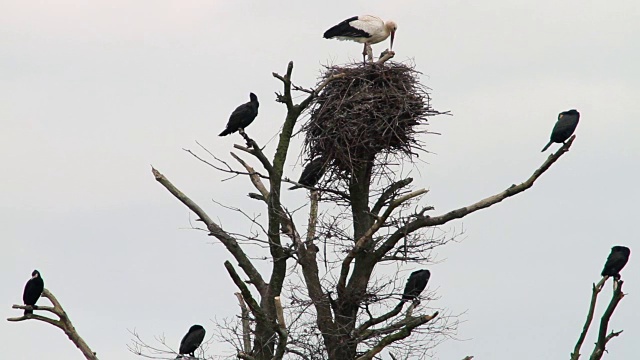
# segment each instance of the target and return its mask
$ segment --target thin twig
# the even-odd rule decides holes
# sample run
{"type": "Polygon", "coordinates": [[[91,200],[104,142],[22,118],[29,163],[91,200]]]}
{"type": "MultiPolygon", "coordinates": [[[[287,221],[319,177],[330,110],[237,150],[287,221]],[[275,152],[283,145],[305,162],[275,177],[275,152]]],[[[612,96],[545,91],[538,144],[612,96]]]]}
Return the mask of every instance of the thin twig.
{"type": "MultiPolygon", "coordinates": [[[[398,331],[382,338],[374,347],[361,356],[356,359],[358,360],[371,360],[388,345],[394,342],[405,338],[409,336],[414,328],[418,327],[430,321],[439,315],[436,311],[433,315],[425,315],[409,319],[408,321],[402,321],[398,331]]],[[[381,330],[381,332],[386,332],[386,329],[381,330]]],[[[398,327],[395,324],[393,328],[398,327]]]]}
{"type": "Polygon", "coordinates": [[[267,285],[258,271],[242,249],[235,238],[226,232],[210,218],[204,210],[175,186],[162,174],[152,166],[152,172],[156,180],[175,197],[196,214],[201,221],[206,225],[211,235],[220,240],[227,249],[234,257],[257,290],[262,294],[266,291],[267,285]]]}

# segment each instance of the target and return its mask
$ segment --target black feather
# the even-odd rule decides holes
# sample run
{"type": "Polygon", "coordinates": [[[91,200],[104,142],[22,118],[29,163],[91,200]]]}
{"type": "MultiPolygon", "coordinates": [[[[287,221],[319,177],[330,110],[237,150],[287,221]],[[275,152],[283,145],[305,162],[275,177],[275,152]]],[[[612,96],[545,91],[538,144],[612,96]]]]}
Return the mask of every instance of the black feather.
{"type": "Polygon", "coordinates": [[[180,344],[179,353],[180,355],[184,354],[188,354],[195,357],[194,353],[203,341],[206,333],[205,329],[200,325],[193,325],[189,330],[182,340],[180,344]]]}
{"type": "MultiPolygon", "coordinates": [[[[32,278],[26,283],[23,294],[23,301],[25,305],[29,305],[31,306],[35,305],[37,301],[40,297],[44,289],[44,283],[42,278],[38,270],[34,270],[32,273],[32,278]]],[[[24,312],[25,315],[34,313],[32,310],[25,309],[24,312]]]]}
{"type": "Polygon", "coordinates": [[[339,36],[352,37],[369,37],[372,35],[365,31],[351,26],[350,22],[358,20],[358,16],[355,16],[347,19],[325,31],[324,38],[329,39],[333,37],[339,36]]]}
{"type": "Polygon", "coordinates": [[[549,143],[542,149],[542,153],[553,143],[564,143],[574,132],[578,124],[580,115],[579,112],[574,109],[566,111],[559,114],[558,119],[553,129],[551,134],[549,143]]]}
{"type": "Polygon", "coordinates": [[[218,135],[221,136],[225,136],[232,133],[237,132],[240,128],[244,130],[247,126],[251,124],[258,114],[259,103],[257,97],[254,93],[250,93],[250,101],[237,107],[230,116],[229,120],[224,131],[218,135]]]}
{"type": "Polygon", "coordinates": [[[601,275],[604,276],[612,276],[616,278],[620,277],[620,272],[624,267],[628,261],[630,254],[630,248],[623,246],[614,246],[611,250],[603,269],[601,275]]]}
{"type": "Polygon", "coordinates": [[[402,297],[402,301],[415,300],[422,292],[425,289],[430,278],[430,271],[426,269],[423,269],[412,272],[406,284],[402,297]]]}
{"type": "MultiPolygon", "coordinates": [[[[308,164],[304,168],[298,181],[299,184],[306,186],[311,187],[315,186],[324,174],[326,167],[326,162],[324,158],[320,157],[313,160],[308,164]]],[[[296,185],[288,189],[291,190],[301,188],[301,186],[296,185]]]]}

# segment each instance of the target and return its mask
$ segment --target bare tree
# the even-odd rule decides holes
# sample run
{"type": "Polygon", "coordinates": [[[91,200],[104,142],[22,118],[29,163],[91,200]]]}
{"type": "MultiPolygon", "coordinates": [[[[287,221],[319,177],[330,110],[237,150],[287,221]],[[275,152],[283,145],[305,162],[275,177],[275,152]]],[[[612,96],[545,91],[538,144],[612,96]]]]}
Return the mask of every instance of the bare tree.
{"type": "MultiPolygon", "coordinates": [[[[590,356],[590,360],[597,360],[601,359],[605,352],[607,343],[612,339],[620,335],[623,330],[608,332],[609,323],[614,312],[618,304],[625,295],[622,291],[623,280],[613,277],[613,293],[610,302],[602,316],[601,319],[596,342],[593,350],[590,356]]],[[[603,288],[606,281],[609,277],[605,276],[597,284],[593,284],[592,289],[592,294],[589,308],[586,320],[582,331],[571,355],[570,360],[578,360],[580,357],[580,351],[592,322],[595,310],[597,299],[599,294],[603,288]]]]}
{"type": "Polygon", "coordinates": [[[241,315],[242,326],[233,327],[238,333],[232,336],[238,358],[256,360],[291,358],[310,359],[378,359],[385,348],[394,359],[418,355],[434,345],[456,325],[438,309],[430,309],[428,301],[414,303],[403,311],[405,304],[399,300],[404,280],[394,276],[377,275],[376,270],[385,265],[395,265],[398,270],[411,263],[428,263],[430,250],[452,239],[439,233],[439,227],[525,191],[572,146],[574,135],[521,183],[508,186],[505,190],[471,204],[434,216],[426,215],[435,207],[419,204],[428,190],[410,188],[413,178],[401,178],[393,167],[414,158],[423,148],[419,135],[427,132],[419,128],[426,124],[427,117],[442,114],[430,108],[427,88],[416,82],[417,74],[412,68],[394,63],[384,63],[394,55],[388,55],[375,64],[328,68],[316,88],[306,89],[292,83],[293,62],[289,62],[285,75],[273,74],[282,84],[283,90],[276,98],[287,110],[274,155],[265,154],[262,147],[246,133],[241,133],[245,143],[233,145],[235,149],[252,157],[259,165],[260,171],[236,153],[230,154],[241,166],[236,168],[209,152],[213,161],[189,151],[200,160],[221,171],[234,175],[247,176],[257,191],[248,195],[264,205],[267,216],[264,222],[246,217],[263,232],[239,235],[222,228],[207,212],[156,169],[152,169],[155,179],[170,193],[197,216],[209,233],[224,245],[236,264],[227,261],[223,265],[239,290],[249,312],[241,315]],[[327,158],[328,169],[323,181],[312,187],[305,226],[296,221],[297,212],[287,207],[281,200],[283,182],[296,183],[285,176],[284,169],[291,152],[290,142],[301,115],[311,109],[309,122],[302,127],[306,135],[305,152],[308,159],[323,156],[327,158]],[[267,273],[259,272],[248,250],[250,245],[259,245],[269,252],[261,254],[272,264],[267,273]],[[294,91],[306,94],[298,104],[294,100],[294,91]],[[289,301],[289,305],[279,306],[280,297],[289,301]],[[361,86],[357,92],[351,92],[356,85],[361,86]]]}
{"type": "Polygon", "coordinates": [[[17,309],[25,309],[40,310],[52,313],[58,317],[58,320],[44,316],[31,313],[18,317],[8,318],[7,321],[14,322],[29,320],[36,320],[44,322],[54,326],[62,330],[68,336],[69,340],[73,342],[83,354],[87,360],[98,360],[96,353],[92,351],[88,345],[77,332],[66,312],[56,298],[48,289],[44,289],[41,296],[48,299],[52,304],[54,306],[43,306],[13,305],[12,308],[17,309]]]}

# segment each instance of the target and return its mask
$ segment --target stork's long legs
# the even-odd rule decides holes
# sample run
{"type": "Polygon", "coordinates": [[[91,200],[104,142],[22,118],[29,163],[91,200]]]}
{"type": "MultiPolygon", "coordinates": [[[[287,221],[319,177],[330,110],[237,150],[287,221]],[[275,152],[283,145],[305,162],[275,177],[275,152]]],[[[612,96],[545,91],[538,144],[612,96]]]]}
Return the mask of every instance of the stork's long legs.
{"type": "Polygon", "coordinates": [[[369,61],[372,62],[374,61],[372,50],[372,48],[368,42],[365,46],[366,48],[369,61]]]}
{"type": "Polygon", "coordinates": [[[367,63],[366,62],[367,57],[370,62],[373,62],[373,55],[371,45],[365,42],[363,52],[363,62],[367,63]]]}
{"type": "Polygon", "coordinates": [[[366,63],[366,56],[368,55],[367,48],[368,44],[366,42],[364,45],[363,54],[362,52],[363,58],[363,63],[366,63]]]}

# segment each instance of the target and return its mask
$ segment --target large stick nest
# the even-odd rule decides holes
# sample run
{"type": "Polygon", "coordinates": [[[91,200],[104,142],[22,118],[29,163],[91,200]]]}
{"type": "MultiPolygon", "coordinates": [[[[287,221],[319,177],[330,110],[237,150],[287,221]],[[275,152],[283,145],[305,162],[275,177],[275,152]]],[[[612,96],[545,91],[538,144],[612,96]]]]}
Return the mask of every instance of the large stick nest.
{"type": "Polygon", "coordinates": [[[319,84],[334,75],[343,74],[339,78],[332,80],[316,97],[311,108],[309,121],[302,128],[306,132],[305,151],[310,158],[321,156],[328,159],[332,172],[348,176],[358,167],[373,162],[378,155],[410,156],[415,155],[417,150],[424,150],[416,135],[427,131],[419,126],[427,124],[427,117],[441,114],[430,107],[429,89],[418,81],[420,73],[413,66],[394,62],[388,62],[384,64],[356,63],[343,66],[330,66],[322,73],[319,84]]]}

